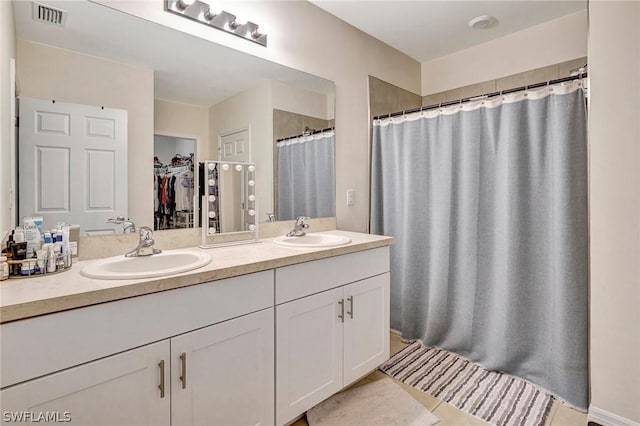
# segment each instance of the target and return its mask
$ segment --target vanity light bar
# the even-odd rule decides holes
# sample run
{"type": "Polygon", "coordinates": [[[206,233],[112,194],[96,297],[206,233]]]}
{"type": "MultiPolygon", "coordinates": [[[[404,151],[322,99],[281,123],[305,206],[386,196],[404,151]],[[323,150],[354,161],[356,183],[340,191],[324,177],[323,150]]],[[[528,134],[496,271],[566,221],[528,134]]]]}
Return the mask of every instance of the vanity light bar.
{"type": "Polygon", "coordinates": [[[238,22],[236,16],[226,11],[218,11],[211,9],[207,3],[197,0],[165,0],[165,10],[176,15],[182,16],[200,23],[226,32],[267,47],[267,35],[259,32],[259,28],[257,24],[249,21],[245,23],[238,22]]]}

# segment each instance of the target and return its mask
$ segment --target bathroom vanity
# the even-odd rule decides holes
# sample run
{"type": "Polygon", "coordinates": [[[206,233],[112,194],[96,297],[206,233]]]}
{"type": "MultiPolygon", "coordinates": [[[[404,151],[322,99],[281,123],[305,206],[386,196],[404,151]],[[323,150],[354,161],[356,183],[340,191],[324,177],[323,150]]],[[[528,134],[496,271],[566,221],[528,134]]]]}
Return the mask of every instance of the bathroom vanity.
{"type": "Polygon", "coordinates": [[[2,373],[0,394],[3,412],[51,413],[72,418],[71,424],[147,425],[220,424],[287,424],[305,411],[375,369],[389,357],[389,246],[393,238],[337,231],[331,233],[350,236],[350,245],[323,249],[281,247],[266,239],[254,244],[208,250],[214,260],[203,268],[173,276],[141,280],[96,280],[80,276],[81,261],[60,282],[51,277],[34,280],[9,282],[0,286],[1,305],[2,373]]]}

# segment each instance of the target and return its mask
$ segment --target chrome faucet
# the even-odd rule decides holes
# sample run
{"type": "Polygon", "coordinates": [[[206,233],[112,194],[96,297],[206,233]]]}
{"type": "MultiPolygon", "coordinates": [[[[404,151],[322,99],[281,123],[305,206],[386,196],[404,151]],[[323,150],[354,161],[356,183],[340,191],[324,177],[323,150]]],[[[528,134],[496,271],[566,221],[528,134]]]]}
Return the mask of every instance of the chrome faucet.
{"type": "Polygon", "coordinates": [[[286,234],[287,237],[291,237],[293,236],[300,237],[306,235],[306,234],[305,230],[309,229],[309,224],[303,222],[306,220],[310,219],[309,217],[301,216],[299,216],[296,220],[296,222],[293,230],[286,234]]]}
{"type": "Polygon", "coordinates": [[[128,233],[128,232],[132,233],[137,231],[136,224],[128,219],[125,219],[124,216],[119,216],[115,218],[115,219],[111,218],[107,220],[107,223],[118,224],[122,224],[123,226],[123,233],[128,233]]]}
{"type": "Polygon", "coordinates": [[[135,224],[127,218],[126,220],[123,216],[119,216],[114,219],[112,218],[107,220],[107,223],[119,224],[123,224],[123,233],[127,233],[139,232],[139,239],[138,246],[134,249],[126,253],[124,257],[132,257],[147,256],[161,253],[161,250],[154,248],[153,230],[151,228],[144,226],[137,228],[135,224]]]}
{"type": "Polygon", "coordinates": [[[134,249],[126,253],[124,257],[132,257],[149,256],[154,254],[158,254],[162,252],[162,250],[154,248],[155,242],[153,238],[153,233],[152,229],[146,226],[138,227],[139,235],[139,241],[138,246],[134,249]]]}

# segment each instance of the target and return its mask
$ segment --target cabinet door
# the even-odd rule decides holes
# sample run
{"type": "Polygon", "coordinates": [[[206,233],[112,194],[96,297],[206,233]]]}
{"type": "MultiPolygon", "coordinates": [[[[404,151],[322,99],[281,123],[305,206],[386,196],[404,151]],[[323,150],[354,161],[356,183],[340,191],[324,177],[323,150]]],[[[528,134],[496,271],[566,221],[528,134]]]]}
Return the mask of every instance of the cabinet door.
{"type": "Polygon", "coordinates": [[[389,273],[387,273],[353,283],[344,287],[345,309],[344,338],[344,385],[346,386],[365,375],[389,358],[389,281],[389,273]]]}
{"type": "MultiPolygon", "coordinates": [[[[3,422],[19,423],[16,418],[9,419],[5,413],[10,412],[8,416],[31,415],[33,420],[40,416],[49,416],[49,421],[68,421],[72,425],[170,425],[169,341],[166,340],[56,373],[5,389],[0,394],[2,400],[3,422]],[[164,396],[159,387],[163,380],[165,384],[164,396]],[[164,359],[164,370],[159,366],[164,359]]],[[[43,419],[32,424],[42,424],[43,419]]]]}
{"type": "Polygon", "coordinates": [[[341,306],[343,290],[338,288],[276,306],[276,423],[280,425],[286,423],[341,389],[342,383],[343,324],[339,316],[342,310],[341,306]]]}
{"type": "Polygon", "coordinates": [[[273,307],[205,328],[171,339],[172,373],[172,422],[173,426],[184,425],[232,426],[237,425],[269,425],[274,423],[274,327],[273,307]]]}

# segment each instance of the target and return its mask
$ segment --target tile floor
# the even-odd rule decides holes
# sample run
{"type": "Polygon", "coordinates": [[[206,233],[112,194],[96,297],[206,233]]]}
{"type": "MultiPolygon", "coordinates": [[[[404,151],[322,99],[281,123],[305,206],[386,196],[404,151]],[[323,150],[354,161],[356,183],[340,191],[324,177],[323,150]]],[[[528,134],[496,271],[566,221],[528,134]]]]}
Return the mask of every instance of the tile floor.
{"type": "MultiPolygon", "coordinates": [[[[397,382],[411,395],[419,402],[438,417],[440,421],[436,426],[474,426],[487,425],[487,423],[429,395],[403,383],[397,382]]],[[[547,420],[546,426],[583,426],[587,425],[587,415],[572,409],[556,401],[547,420]]],[[[389,376],[377,370],[352,385],[353,388],[389,376]]],[[[399,336],[391,334],[390,341],[390,351],[392,355],[396,353],[408,345],[402,342],[399,336]]],[[[304,426],[308,425],[305,417],[294,422],[292,426],[304,426]]]]}

